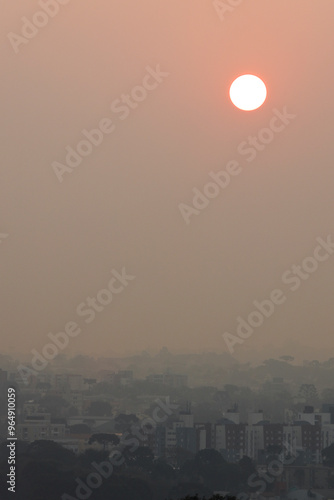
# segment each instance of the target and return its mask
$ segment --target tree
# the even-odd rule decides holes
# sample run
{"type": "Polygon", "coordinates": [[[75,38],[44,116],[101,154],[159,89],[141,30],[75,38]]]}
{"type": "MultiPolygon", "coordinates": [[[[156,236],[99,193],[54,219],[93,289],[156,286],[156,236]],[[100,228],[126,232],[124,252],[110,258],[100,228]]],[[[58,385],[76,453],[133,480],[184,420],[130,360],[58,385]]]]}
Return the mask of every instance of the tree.
{"type": "Polygon", "coordinates": [[[63,447],[59,444],[54,441],[50,440],[37,440],[31,443],[30,443],[26,451],[28,455],[32,457],[36,460],[45,461],[52,460],[63,464],[66,463],[70,464],[74,463],[76,459],[75,454],[71,451],[63,447]]]}
{"type": "Polygon", "coordinates": [[[178,467],[183,467],[187,461],[192,460],[194,457],[194,453],[179,446],[174,447],[166,450],[166,457],[169,463],[171,463],[177,466],[178,467]]]}
{"type": "Polygon", "coordinates": [[[212,491],[237,489],[240,484],[241,480],[240,465],[233,463],[228,463],[217,450],[211,449],[206,449],[198,452],[192,460],[188,460],[183,466],[180,472],[181,477],[191,482],[196,483],[202,482],[204,486],[212,491]]]}
{"type": "MultiPolygon", "coordinates": [[[[236,500],[236,497],[232,496],[223,496],[219,494],[216,494],[207,499],[205,500],[236,500]]],[[[201,500],[197,493],[195,496],[190,496],[188,495],[182,499],[179,500],[201,500]]]]}
{"type": "Polygon", "coordinates": [[[203,449],[198,452],[195,457],[195,461],[201,466],[212,466],[221,464],[225,462],[226,462],[222,455],[216,450],[214,449],[203,449]]]}
{"type": "Polygon", "coordinates": [[[283,361],[290,362],[294,361],[294,357],[289,355],[283,355],[282,357],[281,355],[279,359],[282,359],[283,361]]]}
{"type": "Polygon", "coordinates": [[[152,477],[156,478],[160,476],[167,480],[171,480],[172,481],[175,477],[175,472],[172,466],[167,463],[163,460],[161,459],[157,459],[159,460],[154,461],[153,466],[151,473],[152,477]]]}
{"type": "Polygon", "coordinates": [[[96,442],[103,445],[103,447],[104,451],[105,451],[108,444],[115,445],[119,444],[120,440],[119,437],[114,434],[102,433],[98,433],[91,435],[89,439],[88,444],[92,444],[92,443],[96,442]]]}
{"type": "Polygon", "coordinates": [[[328,447],[324,448],[321,453],[323,458],[323,463],[325,466],[334,467],[334,443],[333,443],[328,447]]]}
{"type": "Polygon", "coordinates": [[[176,500],[200,500],[205,498],[207,500],[223,500],[223,497],[217,496],[212,496],[208,497],[208,495],[212,495],[212,490],[206,487],[199,483],[185,482],[181,482],[173,487],[170,491],[168,497],[176,500]]]}
{"type": "MultiPolygon", "coordinates": [[[[9,441],[5,440],[1,442],[0,443],[0,464],[2,461],[7,463],[8,453],[8,448],[7,446],[8,442],[9,441]]],[[[26,441],[17,440],[16,443],[16,455],[21,454],[26,452],[30,444],[26,441]]]]}
{"type": "Polygon", "coordinates": [[[253,462],[250,457],[249,457],[245,455],[239,460],[238,464],[240,469],[241,479],[242,483],[246,484],[249,477],[256,472],[256,468],[253,462]]]}
{"type": "Polygon", "coordinates": [[[125,449],[124,452],[125,459],[128,466],[137,467],[150,471],[152,470],[153,466],[154,457],[153,453],[150,448],[143,446],[139,446],[135,451],[131,452],[129,449],[125,449]]]}
{"type": "Polygon", "coordinates": [[[326,388],[322,390],[321,396],[322,400],[327,403],[333,404],[334,402],[334,389],[332,388],[326,388]]]}
{"type": "Polygon", "coordinates": [[[85,452],[79,455],[78,460],[80,464],[81,465],[85,467],[90,467],[93,462],[100,463],[108,460],[108,459],[110,452],[108,451],[98,450],[90,448],[85,450],[85,452]]]}
{"type": "Polygon", "coordinates": [[[115,419],[115,427],[117,432],[125,433],[126,432],[130,432],[132,426],[139,423],[139,420],[137,416],[133,414],[126,414],[120,413],[115,419]]]}
{"type": "Polygon", "coordinates": [[[316,387],[312,384],[302,384],[299,389],[298,397],[305,399],[305,403],[308,404],[314,405],[318,403],[319,399],[316,387]]]}
{"type": "Polygon", "coordinates": [[[186,476],[192,480],[197,480],[208,469],[212,469],[218,466],[218,467],[226,462],[222,455],[218,451],[214,449],[203,449],[198,452],[192,459],[188,459],[182,466],[181,470],[181,474],[186,476]]]}
{"type": "Polygon", "coordinates": [[[334,367],[334,358],[332,358],[334,357],[330,358],[322,364],[326,368],[330,368],[334,367]]]}

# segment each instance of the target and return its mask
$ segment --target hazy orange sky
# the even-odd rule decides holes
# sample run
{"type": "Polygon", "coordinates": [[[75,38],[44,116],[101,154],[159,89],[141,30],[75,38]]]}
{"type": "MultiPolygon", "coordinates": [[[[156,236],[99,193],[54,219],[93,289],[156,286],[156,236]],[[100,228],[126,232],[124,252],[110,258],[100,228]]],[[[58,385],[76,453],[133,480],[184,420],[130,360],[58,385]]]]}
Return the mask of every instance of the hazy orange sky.
{"type": "Polygon", "coordinates": [[[237,316],[245,317],[254,309],[253,300],[264,300],[276,287],[285,291],[287,299],[242,345],[236,346],[235,357],[245,360],[266,352],[324,359],[333,355],[333,255],[293,293],[281,282],[283,273],[313,254],[317,237],[334,236],[333,213],[334,36],[333,32],[334,0],[245,0],[220,19],[211,0],[97,0],[89,2],[69,1],[15,53],[8,34],[21,34],[24,16],[30,20],[41,8],[37,1],[21,0],[6,3],[0,22],[2,148],[0,233],[9,235],[0,240],[2,351],[11,354],[43,349],[49,332],[61,331],[68,321],[79,321],[83,333],[71,341],[64,354],[111,355],[145,350],[155,351],[166,345],[170,350],[227,350],[222,333],[235,333],[237,316]],[[113,120],[115,128],[60,184],[51,165],[56,161],[64,163],[66,146],[75,147],[83,137],[81,131],[95,128],[104,117],[113,120]],[[232,160],[238,161],[243,171],[186,225],[178,205],[192,203],[194,187],[203,191],[212,171],[219,172],[232,160]],[[268,88],[268,99],[258,111],[244,113],[231,105],[227,92],[234,78],[246,72],[262,77],[268,88]],[[136,278],[89,324],[77,316],[77,306],[107,286],[112,270],[124,269],[136,278]],[[281,111],[285,108],[296,117],[250,162],[238,150],[239,145],[269,125],[275,109],[281,111]],[[109,106],[143,82],[148,68],[158,67],[169,75],[123,120],[109,106]]]}

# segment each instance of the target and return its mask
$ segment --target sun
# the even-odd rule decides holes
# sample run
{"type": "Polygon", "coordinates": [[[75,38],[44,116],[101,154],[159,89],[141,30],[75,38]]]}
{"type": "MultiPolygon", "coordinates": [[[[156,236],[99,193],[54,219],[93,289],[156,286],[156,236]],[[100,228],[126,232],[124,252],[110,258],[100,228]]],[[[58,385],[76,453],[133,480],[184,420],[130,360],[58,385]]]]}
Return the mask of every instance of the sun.
{"type": "Polygon", "coordinates": [[[251,111],[260,107],[266,99],[267,95],[267,91],[266,86],[260,78],[254,75],[247,74],[240,76],[234,80],[230,88],[230,98],[233,104],[238,108],[245,111],[251,111]]]}

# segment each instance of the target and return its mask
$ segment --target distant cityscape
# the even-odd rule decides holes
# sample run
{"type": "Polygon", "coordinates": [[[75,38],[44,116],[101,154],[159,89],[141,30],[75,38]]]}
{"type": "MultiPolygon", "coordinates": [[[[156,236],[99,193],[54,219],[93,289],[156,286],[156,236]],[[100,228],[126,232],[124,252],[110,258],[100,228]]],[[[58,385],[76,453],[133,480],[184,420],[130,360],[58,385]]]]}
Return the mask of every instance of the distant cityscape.
{"type": "MultiPolygon", "coordinates": [[[[17,387],[17,417],[16,438],[27,443],[43,440],[53,441],[78,456],[92,450],[111,453],[128,445],[129,436],[136,436],[138,445],[149,450],[155,460],[161,460],[176,470],[204,450],[215,450],[227,463],[240,464],[246,456],[253,462],[258,474],[267,474],[272,459],[282,463],[282,472],[275,482],[272,496],[288,491],[291,487],[329,491],[334,485],[334,387],[321,387],[321,393],[312,383],[304,383],[294,389],[288,378],[290,370],[316,370],[321,381],[321,372],[332,373],[334,369],[333,359],[321,364],[315,361],[304,363],[304,366],[292,365],[293,359],[268,360],[260,367],[231,365],[226,371],[238,379],[239,373],[247,374],[252,387],[228,383],[215,387],[197,385],[190,387],[188,373],[176,373],[166,366],[175,364],[174,356],[165,350],[160,353],[161,372],[150,373],[140,378],[134,373],[140,370],[140,357],[132,361],[133,368],[106,371],[103,367],[96,378],[91,376],[91,370],[70,373],[68,363],[63,360],[64,372],[54,368],[31,376],[27,385],[16,370],[0,369],[0,384],[2,402],[8,386],[17,387]],[[251,373],[259,368],[264,377],[255,389],[251,373]],[[287,377],[271,375],[280,371],[284,371],[287,377]]],[[[6,440],[6,415],[1,404],[1,438],[6,440]]],[[[220,366],[218,357],[211,367],[220,366]]],[[[88,357],[86,363],[95,363],[88,357]]]]}

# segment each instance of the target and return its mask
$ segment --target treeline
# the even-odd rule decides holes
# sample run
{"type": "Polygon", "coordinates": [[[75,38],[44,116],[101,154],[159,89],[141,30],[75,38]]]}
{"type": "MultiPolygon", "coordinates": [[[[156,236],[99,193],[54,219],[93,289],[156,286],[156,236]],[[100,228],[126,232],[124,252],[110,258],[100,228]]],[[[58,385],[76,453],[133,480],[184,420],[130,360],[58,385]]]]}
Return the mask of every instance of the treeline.
{"type": "MultiPolygon", "coordinates": [[[[245,456],[238,464],[227,463],[217,450],[203,450],[193,456],[186,456],[180,452],[180,467],[174,467],[161,460],[156,460],[148,447],[140,447],[135,450],[127,448],[120,452],[116,451],[111,458],[109,452],[90,449],[84,453],[77,455],[52,441],[41,440],[30,443],[16,441],[16,480],[15,499],[20,500],[110,500],[173,500],[185,498],[188,494],[188,500],[202,498],[219,500],[220,496],[212,497],[215,491],[229,491],[232,495],[246,490],[248,477],[255,472],[254,464],[245,456]]],[[[9,471],[7,442],[2,442],[0,446],[0,499],[13,498],[8,490],[7,475],[9,471]]]]}

